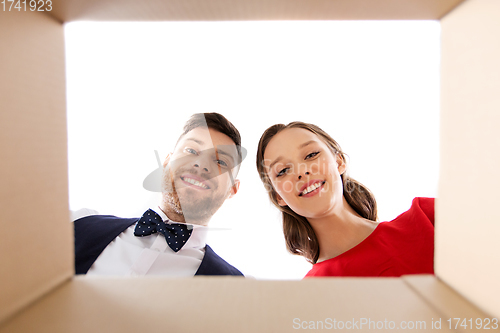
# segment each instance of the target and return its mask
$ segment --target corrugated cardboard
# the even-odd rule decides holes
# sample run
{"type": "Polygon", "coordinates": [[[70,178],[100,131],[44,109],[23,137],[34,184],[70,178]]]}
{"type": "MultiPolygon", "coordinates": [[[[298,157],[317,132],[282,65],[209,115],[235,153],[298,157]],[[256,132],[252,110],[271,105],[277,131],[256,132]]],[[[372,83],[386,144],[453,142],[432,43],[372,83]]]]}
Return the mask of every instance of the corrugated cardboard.
{"type": "MultiPolygon", "coordinates": [[[[440,313],[442,318],[445,320],[453,318],[470,319],[468,318],[479,319],[485,323],[486,323],[489,317],[483,312],[473,306],[463,297],[443,282],[431,275],[424,276],[414,275],[409,276],[403,276],[402,278],[410,287],[412,289],[433,308],[440,313]]],[[[455,319],[452,324],[456,324],[455,319]]],[[[463,326],[462,329],[466,330],[463,326]]],[[[473,328],[477,328],[475,325],[473,328]]]]}
{"type": "Polygon", "coordinates": [[[0,10],[0,153],[0,209],[1,213],[0,232],[0,251],[1,255],[0,274],[0,319],[4,318],[72,276],[72,263],[73,242],[68,210],[67,151],[64,58],[64,39],[62,25],[45,14],[32,12],[4,12],[0,10]]]}
{"type": "MultiPolygon", "coordinates": [[[[383,331],[412,325],[422,331],[432,331],[432,326],[442,315],[431,307],[410,288],[402,278],[361,278],[341,279],[324,278],[299,281],[258,281],[232,277],[181,279],[166,279],[149,277],[135,279],[77,278],[63,286],[13,319],[0,331],[5,332],[118,332],[220,332],[263,333],[288,332],[303,329],[321,328],[329,330],[335,324],[345,328],[352,326],[354,331],[369,331],[377,328],[383,331]]],[[[446,325],[442,325],[442,332],[450,331],[446,325]]]]}
{"type": "Polygon", "coordinates": [[[439,196],[436,217],[439,223],[436,233],[436,274],[447,283],[488,312],[500,315],[500,267],[499,263],[500,249],[500,213],[498,208],[500,177],[498,172],[500,165],[500,137],[498,133],[500,122],[500,101],[499,97],[500,77],[500,2],[494,0],[466,1],[441,20],[442,36],[441,150],[439,196]]]}
{"type": "MultiPolygon", "coordinates": [[[[104,1],[67,0],[54,2],[54,11],[48,14],[0,12],[1,165],[0,169],[2,217],[0,229],[2,259],[0,265],[0,332],[109,332],[162,331],[181,332],[204,331],[227,332],[286,332],[327,323],[327,318],[354,322],[363,318],[377,321],[424,321],[427,331],[437,330],[431,326],[440,318],[442,331],[447,330],[447,319],[454,316],[470,319],[500,316],[498,280],[499,247],[495,243],[499,233],[498,215],[495,209],[496,190],[500,177],[497,173],[499,158],[496,128],[500,120],[498,115],[499,59],[500,12],[498,0],[469,0],[453,9],[461,0],[418,0],[242,1],[104,1]],[[448,12],[443,21],[441,176],[436,211],[436,276],[411,276],[389,279],[329,278],[300,281],[259,281],[225,277],[169,280],[160,278],[115,279],[97,278],[72,278],[72,229],[68,221],[63,31],[62,22],[85,19],[102,20],[161,20],[346,19],[439,19],[448,12]],[[186,296],[176,304],[169,302],[182,294],[186,296]]],[[[373,330],[364,326],[360,331],[373,330]]]]}

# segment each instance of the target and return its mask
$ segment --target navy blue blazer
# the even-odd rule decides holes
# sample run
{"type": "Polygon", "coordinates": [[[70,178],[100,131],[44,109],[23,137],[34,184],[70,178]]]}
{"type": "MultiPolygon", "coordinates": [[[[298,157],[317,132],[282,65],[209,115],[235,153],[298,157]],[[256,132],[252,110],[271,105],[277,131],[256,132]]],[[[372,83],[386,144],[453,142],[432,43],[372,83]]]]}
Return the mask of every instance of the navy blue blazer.
{"type": "MultiPolygon", "coordinates": [[[[93,215],[77,219],[74,223],[75,247],[75,270],[76,274],[86,274],[97,258],[108,245],[112,241],[121,233],[133,224],[137,222],[140,218],[120,218],[115,216],[105,215],[93,215]]],[[[199,267],[195,275],[231,275],[242,276],[243,274],[237,269],[218,256],[207,244],[205,250],[205,254],[199,267]]]]}

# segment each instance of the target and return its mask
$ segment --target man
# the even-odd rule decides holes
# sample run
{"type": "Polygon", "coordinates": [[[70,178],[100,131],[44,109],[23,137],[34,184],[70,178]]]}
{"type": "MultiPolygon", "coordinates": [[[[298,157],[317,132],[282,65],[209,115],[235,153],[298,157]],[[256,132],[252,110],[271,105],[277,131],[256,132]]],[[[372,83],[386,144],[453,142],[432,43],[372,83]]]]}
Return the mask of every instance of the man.
{"type": "Polygon", "coordinates": [[[119,218],[114,216],[96,215],[80,218],[75,221],[75,274],[116,275],[140,276],[145,275],[182,276],[205,275],[242,275],[242,273],[218,256],[205,242],[209,221],[226,199],[235,195],[239,187],[239,180],[235,179],[242,159],[241,139],[238,130],[222,115],[215,113],[194,114],[187,122],[173,152],[167,156],[163,164],[163,176],[161,177],[162,199],[158,207],[146,211],[141,218],[119,218]]]}

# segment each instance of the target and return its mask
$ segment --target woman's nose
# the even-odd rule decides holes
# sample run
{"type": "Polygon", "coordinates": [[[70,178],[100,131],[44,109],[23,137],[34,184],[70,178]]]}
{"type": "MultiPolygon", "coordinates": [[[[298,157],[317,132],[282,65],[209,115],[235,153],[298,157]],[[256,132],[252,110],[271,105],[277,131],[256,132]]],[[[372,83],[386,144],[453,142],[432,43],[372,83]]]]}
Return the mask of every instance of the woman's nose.
{"type": "MultiPolygon", "coordinates": [[[[309,175],[310,173],[311,172],[308,171],[304,172],[304,175],[309,175]]],[[[302,177],[302,173],[299,173],[298,179],[300,180],[302,177]]]]}

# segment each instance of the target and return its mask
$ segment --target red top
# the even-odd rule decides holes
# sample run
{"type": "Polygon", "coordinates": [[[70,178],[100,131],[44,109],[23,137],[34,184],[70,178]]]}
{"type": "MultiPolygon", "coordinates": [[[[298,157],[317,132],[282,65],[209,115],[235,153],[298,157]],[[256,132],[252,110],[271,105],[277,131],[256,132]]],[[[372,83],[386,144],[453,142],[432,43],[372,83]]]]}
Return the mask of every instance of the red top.
{"type": "Polygon", "coordinates": [[[410,209],[391,221],[379,223],[372,233],[358,245],[335,257],[313,265],[312,269],[304,277],[331,276],[390,276],[395,277],[408,274],[434,274],[433,266],[434,248],[434,198],[414,198],[410,209]]]}

